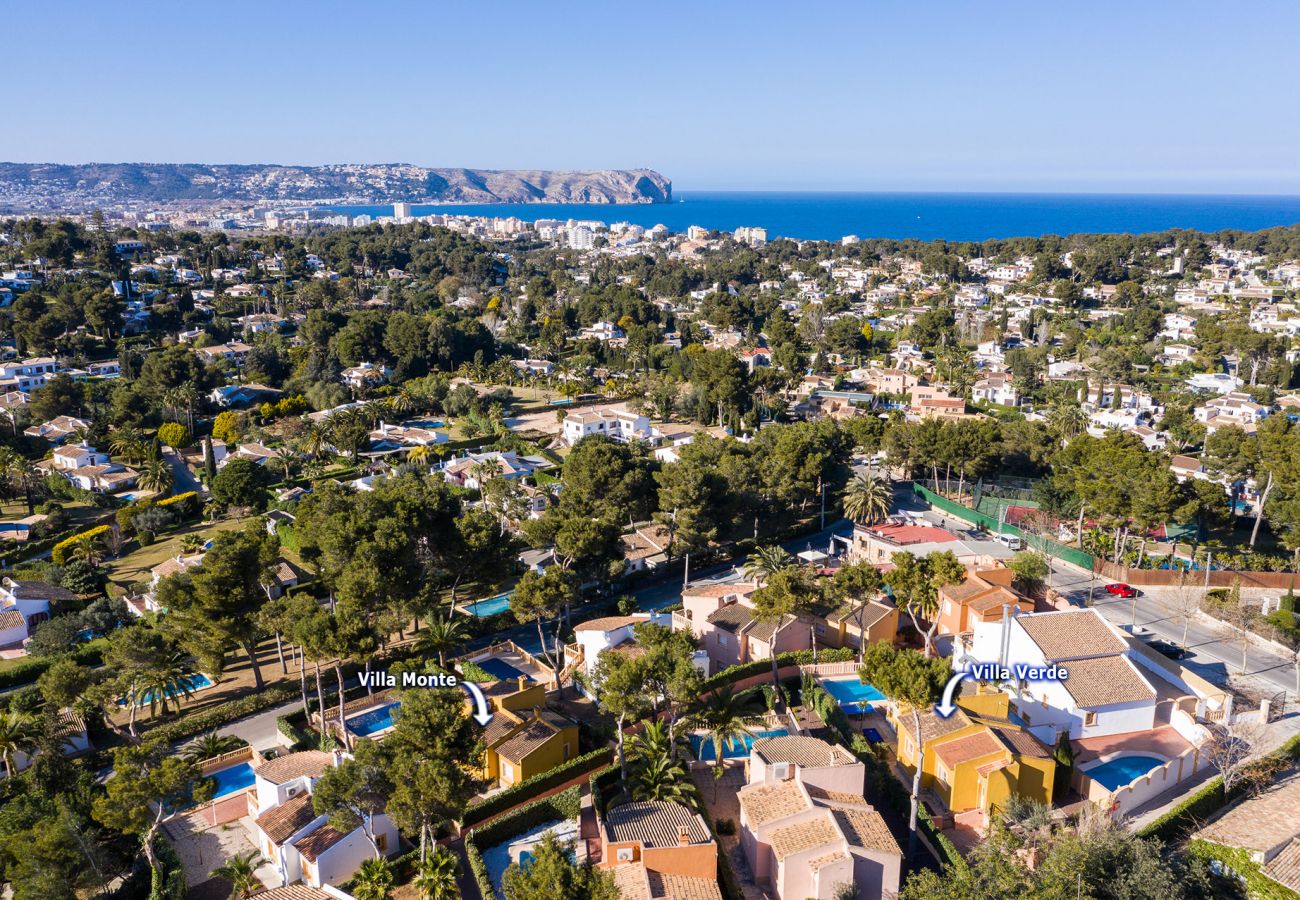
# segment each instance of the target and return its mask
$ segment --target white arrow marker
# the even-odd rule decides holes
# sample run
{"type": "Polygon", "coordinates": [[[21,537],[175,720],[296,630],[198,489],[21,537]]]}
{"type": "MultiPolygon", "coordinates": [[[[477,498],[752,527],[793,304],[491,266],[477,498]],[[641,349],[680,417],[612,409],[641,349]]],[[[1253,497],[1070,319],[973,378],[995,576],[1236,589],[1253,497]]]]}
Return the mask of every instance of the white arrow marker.
{"type": "Polygon", "coordinates": [[[947,719],[957,710],[957,706],[952,702],[953,695],[958,684],[969,675],[969,670],[964,670],[953,675],[946,684],[941,702],[935,706],[936,714],[941,718],[947,719]]]}
{"type": "Polygon", "coordinates": [[[474,720],[485,727],[493,716],[489,710],[486,698],[476,683],[462,680],[459,685],[468,691],[475,703],[475,711],[473,715],[474,720]]]}

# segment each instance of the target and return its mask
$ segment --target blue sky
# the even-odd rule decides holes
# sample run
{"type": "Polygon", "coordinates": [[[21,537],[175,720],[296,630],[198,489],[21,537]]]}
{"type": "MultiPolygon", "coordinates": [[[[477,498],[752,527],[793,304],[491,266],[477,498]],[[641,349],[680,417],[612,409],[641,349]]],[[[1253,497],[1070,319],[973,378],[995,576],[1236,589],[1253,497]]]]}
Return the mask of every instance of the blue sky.
{"type": "Polygon", "coordinates": [[[1300,5],[1293,2],[963,2],[959,0],[609,3],[424,0],[417,2],[98,2],[15,2],[5,11],[7,109],[30,124],[0,138],[0,159],[21,161],[392,162],[491,168],[657,168],[681,190],[947,190],[1300,193],[1300,94],[1294,56],[1300,5]]]}

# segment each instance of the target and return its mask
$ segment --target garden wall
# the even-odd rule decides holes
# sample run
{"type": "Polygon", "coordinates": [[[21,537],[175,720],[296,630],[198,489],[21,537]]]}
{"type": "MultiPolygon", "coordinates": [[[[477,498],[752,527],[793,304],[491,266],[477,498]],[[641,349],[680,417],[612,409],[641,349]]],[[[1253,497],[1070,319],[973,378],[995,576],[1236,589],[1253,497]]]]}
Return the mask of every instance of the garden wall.
{"type": "MultiPolygon", "coordinates": [[[[1257,588],[1287,590],[1300,581],[1300,574],[1284,572],[1260,572],[1217,570],[1209,572],[1208,586],[1212,588],[1229,588],[1237,578],[1243,588],[1257,588]]],[[[1138,569],[1098,560],[1092,568],[1106,580],[1122,582],[1137,586],[1178,586],[1182,580],[1182,573],[1170,570],[1154,570],[1138,569]]],[[[1206,572],[1194,571],[1188,577],[1187,584],[1196,587],[1206,587],[1206,572]]]]}

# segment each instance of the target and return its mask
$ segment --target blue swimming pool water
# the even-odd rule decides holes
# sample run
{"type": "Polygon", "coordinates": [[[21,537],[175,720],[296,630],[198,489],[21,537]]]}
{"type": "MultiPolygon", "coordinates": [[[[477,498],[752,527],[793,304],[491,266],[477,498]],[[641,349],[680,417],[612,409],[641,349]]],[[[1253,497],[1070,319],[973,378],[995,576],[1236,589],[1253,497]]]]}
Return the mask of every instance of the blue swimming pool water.
{"type": "MultiPolygon", "coordinates": [[[[723,759],[737,759],[747,757],[755,740],[761,738],[786,736],[790,733],[784,728],[758,731],[726,744],[723,749],[723,759]]],[[[689,737],[693,753],[698,761],[705,762],[716,761],[715,750],[712,739],[708,734],[691,733],[689,737]]]]}
{"type": "Polygon", "coordinates": [[[210,777],[215,778],[216,784],[214,799],[220,798],[252,786],[256,780],[250,763],[244,762],[232,767],[212,773],[210,777]]]}
{"type": "Polygon", "coordinates": [[[1155,768],[1165,764],[1166,760],[1153,756],[1135,755],[1116,758],[1093,768],[1084,770],[1084,774],[1111,790],[1123,787],[1155,768]]]}
{"type": "Polygon", "coordinates": [[[436,429],[444,427],[445,423],[440,420],[412,420],[404,423],[406,426],[415,428],[436,429]]]}
{"type": "Polygon", "coordinates": [[[348,730],[354,734],[365,737],[392,727],[394,723],[394,711],[401,706],[400,702],[394,702],[368,711],[347,721],[348,730]]]}
{"type": "Polygon", "coordinates": [[[507,593],[491,598],[477,601],[464,606],[464,611],[470,615],[477,617],[485,617],[505,612],[510,609],[509,597],[511,596],[507,593]]]}
{"type": "Polygon", "coordinates": [[[475,664],[480,668],[501,681],[514,680],[522,676],[530,683],[534,680],[525,673],[499,658],[490,658],[475,664]]]}
{"type": "Polygon", "coordinates": [[[872,685],[862,683],[856,678],[847,679],[825,680],[821,682],[825,688],[841,705],[854,704],[867,704],[882,701],[886,699],[882,693],[872,685]]]}
{"type": "MultiPolygon", "coordinates": [[[[213,682],[205,674],[196,673],[187,676],[183,676],[181,680],[187,685],[190,691],[194,691],[211,686],[213,682]]],[[[146,706],[154,701],[154,691],[147,691],[139,701],[141,706],[146,706]]],[[[178,694],[183,698],[183,693],[176,691],[168,691],[167,696],[171,699],[177,699],[178,694]]],[[[118,699],[118,705],[125,706],[127,702],[126,698],[118,699]]]]}

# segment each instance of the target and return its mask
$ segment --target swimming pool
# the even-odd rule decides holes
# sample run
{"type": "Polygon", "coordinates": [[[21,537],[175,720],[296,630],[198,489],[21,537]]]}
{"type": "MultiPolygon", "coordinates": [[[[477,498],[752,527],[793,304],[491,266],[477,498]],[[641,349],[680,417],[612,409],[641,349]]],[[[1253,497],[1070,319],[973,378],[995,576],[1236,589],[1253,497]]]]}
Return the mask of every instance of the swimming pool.
{"type": "Polygon", "coordinates": [[[1082,770],[1085,775],[1112,791],[1125,786],[1156,768],[1167,763],[1165,759],[1148,755],[1128,755],[1112,759],[1092,768],[1082,770]]]}
{"type": "Polygon", "coordinates": [[[870,711],[870,704],[886,700],[885,696],[871,684],[865,684],[855,678],[822,680],[821,684],[836,700],[846,713],[856,714],[870,711]]]}
{"type": "MultiPolygon", "coordinates": [[[[211,686],[213,683],[209,677],[201,673],[193,673],[180,679],[188,688],[192,692],[211,686]]],[[[149,690],[138,700],[138,705],[147,706],[154,701],[154,691],[149,690]]],[[[174,700],[184,696],[182,691],[171,689],[166,692],[168,698],[174,700]]],[[[117,701],[119,706],[125,706],[128,702],[127,698],[122,698],[117,701]]]]}
{"type": "Polygon", "coordinates": [[[510,609],[510,593],[505,593],[498,596],[473,602],[462,606],[463,612],[476,617],[487,617],[505,612],[510,609]]]}
{"type": "Polygon", "coordinates": [[[404,426],[414,428],[421,428],[431,430],[444,427],[445,423],[440,420],[411,420],[403,423],[404,426]]]}
{"type": "MultiPolygon", "coordinates": [[[[740,739],[736,739],[723,746],[723,759],[738,759],[747,757],[755,740],[761,738],[789,736],[788,730],[782,728],[757,731],[740,739]]],[[[694,756],[701,762],[716,762],[714,743],[710,734],[692,733],[689,738],[694,756]]]]}
{"type": "Polygon", "coordinates": [[[525,673],[503,660],[498,658],[492,657],[476,663],[479,668],[501,681],[514,681],[521,676],[525,678],[527,682],[532,683],[533,679],[525,673]]]}
{"type": "Polygon", "coordinates": [[[216,784],[213,799],[217,799],[253,786],[255,778],[251,764],[246,761],[235,766],[214,772],[209,776],[215,780],[216,784]]]}
{"type": "Polygon", "coordinates": [[[366,737],[393,727],[394,723],[394,711],[401,706],[400,702],[393,702],[370,710],[353,718],[347,719],[347,727],[350,732],[359,736],[366,737]]]}

